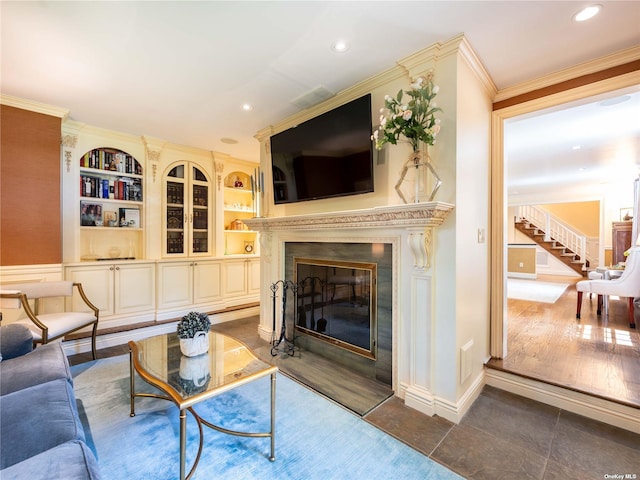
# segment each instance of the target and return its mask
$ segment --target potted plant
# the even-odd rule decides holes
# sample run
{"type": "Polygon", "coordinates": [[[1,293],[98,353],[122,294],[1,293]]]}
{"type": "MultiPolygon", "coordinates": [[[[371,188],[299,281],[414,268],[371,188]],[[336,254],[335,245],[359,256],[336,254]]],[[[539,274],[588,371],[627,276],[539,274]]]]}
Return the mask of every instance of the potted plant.
{"type": "Polygon", "coordinates": [[[209,331],[211,323],[207,314],[199,312],[191,312],[181,318],[177,326],[177,334],[180,340],[180,347],[183,354],[190,357],[199,355],[208,351],[209,341],[209,331]]]}

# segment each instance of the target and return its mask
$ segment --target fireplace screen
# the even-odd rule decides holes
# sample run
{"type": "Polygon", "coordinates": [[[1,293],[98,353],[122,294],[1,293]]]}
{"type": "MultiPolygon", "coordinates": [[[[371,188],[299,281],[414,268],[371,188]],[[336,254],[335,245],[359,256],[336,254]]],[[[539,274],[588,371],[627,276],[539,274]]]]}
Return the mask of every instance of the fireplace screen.
{"type": "Polygon", "coordinates": [[[295,321],[297,332],[309,335],[368,357],[375,359],[376,333],[376,291],[377,263],[348,262],[294,257],[294,265],[295,281],[298,285],[298,294],[297,317],[295,321]]]}

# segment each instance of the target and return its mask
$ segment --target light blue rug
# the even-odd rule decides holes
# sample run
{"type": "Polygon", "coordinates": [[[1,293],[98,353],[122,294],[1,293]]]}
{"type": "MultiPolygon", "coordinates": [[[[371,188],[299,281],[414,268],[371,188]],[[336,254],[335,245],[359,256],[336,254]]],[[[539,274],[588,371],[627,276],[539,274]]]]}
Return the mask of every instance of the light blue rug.
{"type": "MultiPolygon", "coordinates": [[[[269,439],[230,436],[205,428],[205,444],[201,461],[192,479],[258,480],[347,479],[457,479],[462,478],[369,424],[357,416],[278,373],[276,409],[276,461],[269,462],[269,439]]],[[[129,417],[129,369],[128,356],[118,356],[72,367],[75,391],[89,444],[97,456],[104,480],[176,479],[179,472],[179,427],[178,410],[171,402],[157,399],[136,399],[136,417],[129,417]]],[[[229,429],[248,431],[269,431],[269,380],[268,376],[196,406],[196,410],[203,418],[229,429]]],[[[188,415],[187,470],[197,451],[197,423],[188,415]]],[[[138,381],[139,390],[153,391],[144,382],[138,381]]]]}

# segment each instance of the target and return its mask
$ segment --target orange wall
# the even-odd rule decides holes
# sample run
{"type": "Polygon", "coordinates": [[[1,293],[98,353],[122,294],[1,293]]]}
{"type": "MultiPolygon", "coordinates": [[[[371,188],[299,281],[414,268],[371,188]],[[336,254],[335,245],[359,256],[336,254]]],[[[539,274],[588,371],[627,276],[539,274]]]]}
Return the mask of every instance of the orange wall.
{"type": "Polygon", "coordinates": [[[60,118],[2,105],[0,115],[0,266],[62,263],[61,239],[60,160],[61,122],[60,118]]]}
{"type": "Polygon", "coordinates": [[[600,201],[589,201],[587,202],[580,202],[556,204],[550,204],[542,205],[543,208],[562,221],[589,237],[599,237],[600,201]]]}

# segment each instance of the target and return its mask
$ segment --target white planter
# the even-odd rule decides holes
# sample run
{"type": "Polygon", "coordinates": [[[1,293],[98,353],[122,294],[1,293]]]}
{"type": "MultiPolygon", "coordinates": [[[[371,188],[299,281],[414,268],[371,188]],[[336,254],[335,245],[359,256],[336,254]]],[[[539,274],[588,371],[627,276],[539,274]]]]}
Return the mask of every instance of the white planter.
{"type": "Polygon", "coordinates": [[[207,352],[209,347],[209,333],[207,332],[201,331],[196,333],[194,337],[189,339],[180,339],[180,347],[182,354],[188,357],[193,357],[207,352]]]}

